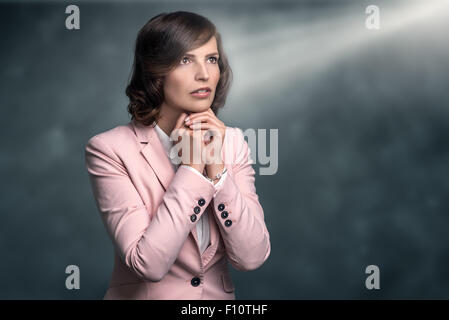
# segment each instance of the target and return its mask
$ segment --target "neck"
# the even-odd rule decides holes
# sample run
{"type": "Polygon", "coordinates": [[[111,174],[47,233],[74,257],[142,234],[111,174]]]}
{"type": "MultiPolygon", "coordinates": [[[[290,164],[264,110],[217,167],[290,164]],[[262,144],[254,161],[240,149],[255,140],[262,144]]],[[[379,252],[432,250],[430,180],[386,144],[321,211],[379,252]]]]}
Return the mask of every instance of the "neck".
{"type": "Polygon", "coordinates": [[[157,121],[157,125],[170,137],[171,133],[175,127],[177,119],[183,111],[168,107],[164,103],[161,107],[160,116],[159,120],[157,121]]]}

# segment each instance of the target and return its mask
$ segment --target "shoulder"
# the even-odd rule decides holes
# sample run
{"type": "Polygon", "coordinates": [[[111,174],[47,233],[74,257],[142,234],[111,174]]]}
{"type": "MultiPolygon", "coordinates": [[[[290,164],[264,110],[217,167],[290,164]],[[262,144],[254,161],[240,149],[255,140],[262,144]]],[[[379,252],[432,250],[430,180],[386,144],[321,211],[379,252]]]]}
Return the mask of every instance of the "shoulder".
{"type": "Polygon", "coordinates": [[[117,152],[122,149],[128,149],[137,146],[137,141],[136,136],[129,122],[128,124],[124,125],[118,125],[110,129],[100,132],[89,138],[86,144],[86,148],[93,146],[100,148],[109,148],[109,149],[117,152]]]}

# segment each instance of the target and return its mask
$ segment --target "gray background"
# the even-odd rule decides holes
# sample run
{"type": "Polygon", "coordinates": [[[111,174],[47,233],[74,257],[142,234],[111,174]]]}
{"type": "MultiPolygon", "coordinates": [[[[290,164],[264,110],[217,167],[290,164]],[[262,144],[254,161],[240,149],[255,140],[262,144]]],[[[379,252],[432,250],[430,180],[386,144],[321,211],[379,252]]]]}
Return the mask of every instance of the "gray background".
{"type": "Polygon", "coordinates": [[[84,164],[84,146],[90,136],[129,121],[124,91],[131,69],[134,42],[138,31],[150,18],[161,12],[185,10],[203,14],[214,22],[223,36],[224,46],[234,72],[234,82],[226,106],[218,116],[228,125],[246,128],[279,128],[279,171],[273,176],[256,176],[256,185],[271,237],[272,249],[270,257],[262,267],[252,272],[231,271],[236,287],[236,299],[331,299],[449,298],[448,212],[449,110],[449,46],[443,31],[449,29],[448,1],[303,1],[287,2],[253,1],[223,2],[210,0],[202,2],[76,2],[81,11],[81,30],[65,30],[65,8],[70,2],[0,2],[0,62],[1,146],[0,299],[102,299],[112,270],[113,250],[95,206],[84,164]],[[365,6],[375,4],[381,8],[381,30],[374,31],[365,29],[365,6]],[[71,263],[81,268],[81,290],[65,290],[65,267],[71,263]],[[365,267],[371,264],[379,265],[381,290],[365,289],[365,267]]]}

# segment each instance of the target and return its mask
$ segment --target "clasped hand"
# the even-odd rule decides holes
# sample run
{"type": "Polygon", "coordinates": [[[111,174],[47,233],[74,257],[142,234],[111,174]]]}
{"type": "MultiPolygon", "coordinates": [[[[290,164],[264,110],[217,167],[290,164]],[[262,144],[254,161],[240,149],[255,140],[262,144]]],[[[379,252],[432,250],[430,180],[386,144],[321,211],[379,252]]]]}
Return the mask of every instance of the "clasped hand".
{"type": "Polygon", "coordinates": [[[210,108],[203,112],[188,114],[184,112],[180,114],[171,135],[172,140],[174,140],[174,151],[181,159],[181,164],[190,166],[202,173],[205,169],[208,176],[212,178],[218,173],[223,171],[224,166],[221,154],[222,147],[226,131],[226,127],[224,123],[217,118],[213,111],[210,108]]]}

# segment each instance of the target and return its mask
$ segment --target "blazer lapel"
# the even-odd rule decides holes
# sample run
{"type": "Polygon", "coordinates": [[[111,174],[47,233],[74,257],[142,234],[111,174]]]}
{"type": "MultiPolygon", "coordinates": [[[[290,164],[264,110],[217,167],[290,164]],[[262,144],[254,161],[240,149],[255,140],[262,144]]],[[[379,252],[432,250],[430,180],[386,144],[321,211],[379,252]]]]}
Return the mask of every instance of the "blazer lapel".
{"type": "Polygon", "coordinates": [[[144,126],[132,119],[131,123],[134,128],[137,137],[142,146],[140,151],[155,173],[165,190],[167,190],[175,174],[170,160],[167,156],[164,148],[155,131],[154,126],[144,126]]]}

